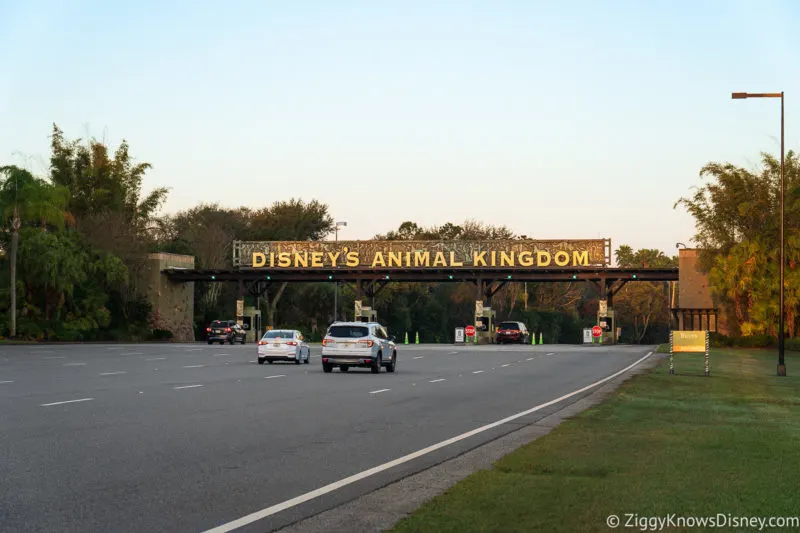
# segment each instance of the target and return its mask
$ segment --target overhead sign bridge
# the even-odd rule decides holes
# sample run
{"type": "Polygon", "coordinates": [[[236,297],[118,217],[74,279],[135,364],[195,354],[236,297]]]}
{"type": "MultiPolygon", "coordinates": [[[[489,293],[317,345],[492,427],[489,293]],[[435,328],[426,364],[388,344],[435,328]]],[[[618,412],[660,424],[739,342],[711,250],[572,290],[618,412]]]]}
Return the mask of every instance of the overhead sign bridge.
{"type": "Polygon", "coordinates": [[[512,281],[553,282],[585,281],[596,285],[602,299],[609,300],[626,283],[632,281],[673,281],[678,279],[678,268],[611,268],[611,239],[567,240],[512,240],[452,241],[416,241],[410,240],[374,241],[233,241],[233,269],[167,269],[163,271],[172,281],[238,282],[242,293],[263,294],[271,284],[287,282],[334,282],[354,285],[357,296],[374,296],[389,282],[471,282],[477,285],[477,292],[480,297],[490,299],[505,284],[512,281]]]}

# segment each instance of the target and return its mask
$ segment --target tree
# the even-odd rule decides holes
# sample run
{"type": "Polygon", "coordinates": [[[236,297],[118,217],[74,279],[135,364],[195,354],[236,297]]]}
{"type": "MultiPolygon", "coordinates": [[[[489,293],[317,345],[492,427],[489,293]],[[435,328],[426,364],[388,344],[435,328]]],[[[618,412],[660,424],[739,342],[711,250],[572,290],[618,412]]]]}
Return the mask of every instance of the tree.
{"type": "Polygon", "coordinates": [[[0,186],[0,204],[3,220],[10,222],[11,237],[9,253],[10,271],[10,315],[9,334],[12,338],[16,336],[17,300],[17,256],[19,244],[19,232],[24,223],[39,223],[44,231],[49,223],[58,227],[64,227],[67,202],[67,191],[62,187],[53,186],[42,180],[36,178],[28,171],[15,166],[5,166],[0,168],[3,180],[0,186]]]}
{"type": "MultiPolygon", "coordinates": [[[[655,323],[667,327],[669,323],[669,314],[667,309],[669,305],[669,295],[668,286],[662,283],[638,281],[630,281],[615,295],[614,308],[616,315],[616,322],[624,328],[632,330],[634,343],[642,343],[655,323]]],[[[659,250],[655,249],[641,249],[635,252],[629,245],[621,245],[615,253],[616,262],[618,266],[626,268],[669,268],[677,266],[678,261],[677,257],[669,257],[659,250]]]]}
{"type": "MultiPolygon", "coordinates": [[[[701,249],[701,266],[708,274],[712,295],[725,314],[736,318],[732,325],[738,326],[745,335],[764,333],[775,334],[779,310],[776,305],[778,293],[780,169],[780,159],[762,152],[761,169],[749,170],[726,163],[711,162],[704,166],[700,173],[701,178],[709,178],[709,183],[697,188],[691,197],[679,199],[675,206],[683,206],[695,219],[697,231],[694,239],[701,249]]],[[[800,231],[800,155],[790,150],[785,157],[786,200],[785,205],[785,230],[787,246],[786,303],[787,328],[793,334],[797,329],[798,305],[797,285],[790,282],[797,277],[796,269],[798,263],[797,250],[791,246],[800,231]]]]}

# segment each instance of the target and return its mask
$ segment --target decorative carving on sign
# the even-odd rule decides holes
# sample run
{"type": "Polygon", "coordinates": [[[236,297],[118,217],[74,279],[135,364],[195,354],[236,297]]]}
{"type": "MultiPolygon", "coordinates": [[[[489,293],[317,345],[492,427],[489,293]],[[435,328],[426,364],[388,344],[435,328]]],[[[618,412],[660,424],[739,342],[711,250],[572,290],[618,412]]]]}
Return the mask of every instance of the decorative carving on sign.
{"type": "Polygon", "coordinates": [[[323,268],[414,269],[437,268],[504,268],[589,267],[607,266],[610,262],[610,245],[607,239],[588,240],[497,240],[475,241],[240,241],[234,241],[233,254],[234,265],[238,267],[294,270],[323,268]]]}

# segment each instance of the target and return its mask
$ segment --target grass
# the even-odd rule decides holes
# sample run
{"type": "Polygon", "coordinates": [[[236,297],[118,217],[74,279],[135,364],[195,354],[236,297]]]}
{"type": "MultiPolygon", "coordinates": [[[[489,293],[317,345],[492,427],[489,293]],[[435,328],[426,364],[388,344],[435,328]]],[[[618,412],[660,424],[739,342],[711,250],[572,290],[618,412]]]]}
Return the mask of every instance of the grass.
{"type": "Polygon", "coordinates": [[[737,516],[797,516],[800,475],[800,367],[787,360],[789,377],[777,378],[775,351],[713,350],[710,361],[711,377],[703,377],[703,354],[679,354],[675,358],[676,375],[669,375],[666,361],[651,372],[632,378],[605,402],[559,425],[549,434],[500,459],[491,470],[478,471],[397,524],[392,532],[568,532],[609,531],[605,519],[611,514],[637,513],[641,517],[676,515],[713,516],[720,512],[737,516]]]}

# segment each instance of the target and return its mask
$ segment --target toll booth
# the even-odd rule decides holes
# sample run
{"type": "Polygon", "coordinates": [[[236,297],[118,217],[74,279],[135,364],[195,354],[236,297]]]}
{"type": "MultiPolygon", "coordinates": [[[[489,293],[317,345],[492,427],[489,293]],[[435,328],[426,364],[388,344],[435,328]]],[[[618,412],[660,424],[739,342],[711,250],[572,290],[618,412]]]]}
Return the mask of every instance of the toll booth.
{"type": "Polygon", "coordinates": [[[475,324],[477,344],[490,344],[494,342],[494,325],[496,312],[489,307],[481,306],[481,309],[476,309],[475,320],[475,324]]]}
{"type": "Polygon", "coordinates": [[[363,306],[361,300],[356,300],[354,303],[354,321],[359,322],[377,322],[377,311],[368,306],[363,306]]]}
{"type": "Polygon", "coordinates": [[[263,334],[262,330],[263,328],[261,317],[261,311],[253,307],[244,307],[242,316],[236,319],[240,319],[240,323],[246,332],[246,342],[251,343],[257,342],[263,334]]]}

